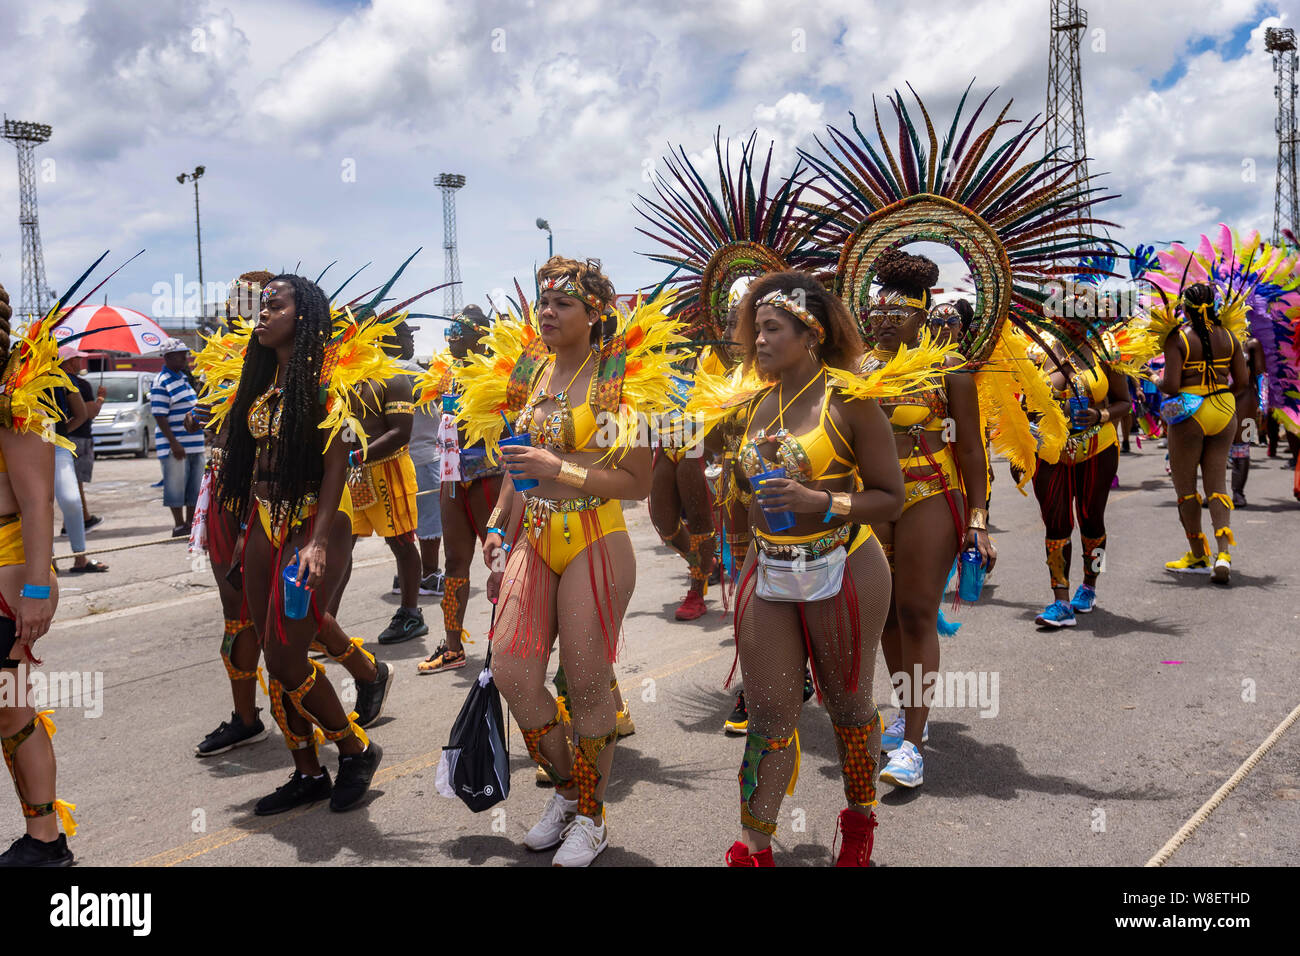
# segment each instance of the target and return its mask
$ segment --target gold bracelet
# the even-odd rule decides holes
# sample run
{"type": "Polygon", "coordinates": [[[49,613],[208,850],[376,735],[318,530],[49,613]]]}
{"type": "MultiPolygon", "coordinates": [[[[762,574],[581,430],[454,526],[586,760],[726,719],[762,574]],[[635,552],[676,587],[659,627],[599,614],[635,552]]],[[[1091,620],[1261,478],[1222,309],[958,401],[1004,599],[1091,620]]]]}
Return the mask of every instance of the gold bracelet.
{"type": "Polygon", "coordinates": [[[987,525],[988,513],[987,509],[981,508],[971,508],[968,520],[968,530],[982,530],[987,531],[987,525]]]}
{"type": "Polygon", "coordinates": [[[487,527],[492,528],[499,528],[503,526],[499,523],[502,516],[502,510],[500,506],[496,506],[488,517],[487,527]]]}
{"type": "Polygon", "coordinates": [[[1100,410],[1099,415],[1100,423],[1105,424],[1111,420],[1111,416],[1109,407],[1105,407],[1100,410]]]}
{"type": "Polygon", "coordinates": [[[586,468],[563,460],[557,480],[562,483],[581,490],[586,482],[588,472],[586,468]]]}
{"type": "Polygon", "coordinates": [[[852,497],[850,492],[840,492],[838,493],[831,493],[831,498],[830,513],[836,515],[847,515],[851,512],[852,504],[852,497]]]}

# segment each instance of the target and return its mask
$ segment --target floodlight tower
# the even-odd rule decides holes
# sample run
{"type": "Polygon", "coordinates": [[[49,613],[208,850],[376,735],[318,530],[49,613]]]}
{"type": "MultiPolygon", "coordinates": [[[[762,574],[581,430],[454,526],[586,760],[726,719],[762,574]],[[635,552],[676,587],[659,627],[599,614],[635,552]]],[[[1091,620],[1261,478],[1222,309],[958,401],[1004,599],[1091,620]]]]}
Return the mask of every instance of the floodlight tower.
{"type": "Polygon", "coordinates": [[[3,138],[13,142],[17,150],[19,185],[19,221],[22,234],[22,292],[18,313],[29,322],[43,315],[47,306],[46,283],[39,229],[34,154],[34,147],[49,140],[52,130],[49,125],[11,120],[5,115],[3,121],[3,138]]]}
{"type": "Polygon", "coordinates": [[[1080,42],[1088,22],[1086,11],[1079,8],[1077,0],[1053,0],[1051,10],[1048,88],[1047,92],[1045,149],[1048,154],[1057,149],[1056,158],[1061,161],[1081,160],[1076,174],[1079,188],[1086,188],[1087,178],[1085,131],[1080,55],[1080,42]]]}
{"type": "Polygon", "coordinates": [[[1297,129],[1295,107],[1297,88],[1296,82],[1297,50],[1295,31],[1290,28],[1268,28],[1265,32],[1265,47],[1273,56],[1277,80],[1275,91],[1277,102],[1277,117],[1275,124],[1278,146],[1273,235],[1275,245],[1284,243],[1283,230],[1289,230],[1294,237],[1300,224],[1297,189],[1297,129]]]}
{"type": "Polygon", "coordinates": [[[451,316],[459,312],[461,307],[460,274],[458,261],[456,216],[455,203],[456,191],[466,184],[466,176],[458,174],[443,173],[438,176],[436,183],[442,192],[443,204],[445,264],[444,282],[451,283],[444,292],[444,311],[446,315],[451,316]]]}

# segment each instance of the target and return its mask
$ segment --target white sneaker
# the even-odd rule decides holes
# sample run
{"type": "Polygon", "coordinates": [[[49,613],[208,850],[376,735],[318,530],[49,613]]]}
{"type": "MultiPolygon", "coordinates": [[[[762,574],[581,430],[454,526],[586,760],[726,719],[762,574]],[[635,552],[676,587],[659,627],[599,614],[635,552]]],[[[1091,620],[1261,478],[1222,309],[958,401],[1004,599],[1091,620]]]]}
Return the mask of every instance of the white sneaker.
{"type": "Polygon", "coordinates": [[[608,845],[607,827],[602,820],[599,824],[592,818],[584,815],[575,815],[564,832],[564,842],[554,856],[553,867],[588,867],[608,845]]]}
{"type": "Polygon", "coordinates": [[[880,775],[880,780],[898,786],[913,788],[923,784],[923,757],[912,742],[904,741],[900,747],[889,754],[889,762],[880,775]]]}
{"type": "Polygon", "coordinates": [[[524,844],[529,850],[542,851],[557,846],[564,839],[567,829],[574,819],[577,808],[577,800],[567,800],[558,793],[553,794],[537,824],[528,833],[524,839],[524,844]]]}

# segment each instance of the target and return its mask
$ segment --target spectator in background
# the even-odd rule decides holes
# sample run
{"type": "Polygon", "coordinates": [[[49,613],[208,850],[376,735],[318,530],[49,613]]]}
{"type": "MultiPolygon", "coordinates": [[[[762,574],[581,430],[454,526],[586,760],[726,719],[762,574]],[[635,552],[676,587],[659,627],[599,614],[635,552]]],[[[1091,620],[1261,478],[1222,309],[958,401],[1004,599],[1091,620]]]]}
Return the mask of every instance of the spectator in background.
{"type": "MultiPolygon", "coordinates": [[[[82,553],[86,551],[84,518],[81,499],[78,491],[77,470],[73,451],[56,445],[54,456],[54,493],[62,514],[72,553],[79,555],[67,573],[107,572],[108,566],[88,559],[82,553]]],[[[78,389],[58,388],[55,397],[61,414],[55,428],[57,434],[69,439],[89,418],[86,406],[78,389]]]]}
{"type": "Polygon", "coordinates": [[[190,356],[190,349],[178,339],[172,338],[164,342],[162,348],[164,367],[154,381],[151,391],[151,408],[156,422],[155,441],[164,476],[164,506],[171,510],[174,522],[172,537],[189,536],[205,463],[205,445],[203,431],[196,417],[197,395],[187,375],[190,356]]]}
{"type": "MultiPolygon", "coordinates": [[[[64,346],[60,351],[62,368],[77,388],[85,406],[86,420],[67,436],[75,446],[75,469],[84,522],[84,529],[88,532],[102,522],[102,517],[91,514],[87,506],[84,485],[92,482],[93,466],[95,459],[92,426],[104,403],[105,390],[102,384],[97,391],[83,376],[85,371],[84,354],[72,347],[64,346]]],[[[66,527],[59,533],[66,534],[66,527]]]]}
{"type": "MultiPolygon", "coordinates": [[[[442,530],[440,498],[440,453],[438,443],[438,431],[441,420],[441,408],[434,406],[414,409],[409,451],[416,472],[417,482],[417,538],[421,554],[422,570],[419,594],[441,596],[443,592],[443,574],[440,569],[440,550],[442,530]]],[[[403,352],[398,364],[415,376],[423,370],[407,353],[406,342],[399,340],[403,347],[403,352]]],[[[395,578],[394,593],[400,592],[395,578]]],[[[411,355],[414,348],[413,339],[409,344],[411,355]]],[[[407,327],[414,331],[419,327],[407,327]]]]}

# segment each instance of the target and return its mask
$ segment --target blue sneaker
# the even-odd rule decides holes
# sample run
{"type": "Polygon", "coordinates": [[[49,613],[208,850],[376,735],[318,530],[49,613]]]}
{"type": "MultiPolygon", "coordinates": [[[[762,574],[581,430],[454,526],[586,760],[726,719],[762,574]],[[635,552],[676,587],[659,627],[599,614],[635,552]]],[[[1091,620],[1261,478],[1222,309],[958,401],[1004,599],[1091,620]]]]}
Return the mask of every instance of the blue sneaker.
{"type": "Polygon", "coordinates": [[[1040,626],[1047,626],[1059,628],[1076,626],[1077,622],[1072,605],[1064,601],[1056,601],[1046,607],[1043,612],[1035,619],[1035,623],[1040,626]]]}
{"type": "Polygon", "coordinates": [[[1096,594],[1095,589],[1084,584],[1077,589],[1070,603],[1076,613],[1089,613],[1093,611],[1096,605],[1096,594]]]}
{"type": "MultiPolygon", "coordinates": [[[[903,738],[905,723],[905,712],[899,708],[890,724],[883,730],[881,741],[881,751],[887,754],[891,753],[903,744],[903,738]]],[[[924,725],[922,743],[929,742],[928,719],[924,725]]]]}
{"type": "Polygon", "coordinates": [[[913,743],[904,741],[901,746],[889,754],[889,762],[880,775],[880,780],[901,787],[915,788],[923,783],[923,757],[913,743]]]}

